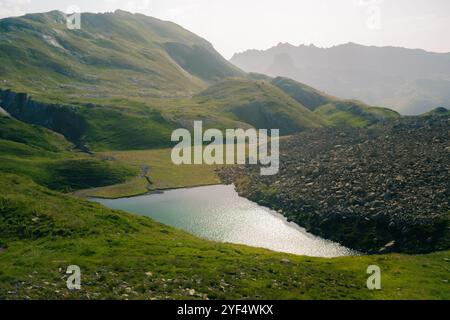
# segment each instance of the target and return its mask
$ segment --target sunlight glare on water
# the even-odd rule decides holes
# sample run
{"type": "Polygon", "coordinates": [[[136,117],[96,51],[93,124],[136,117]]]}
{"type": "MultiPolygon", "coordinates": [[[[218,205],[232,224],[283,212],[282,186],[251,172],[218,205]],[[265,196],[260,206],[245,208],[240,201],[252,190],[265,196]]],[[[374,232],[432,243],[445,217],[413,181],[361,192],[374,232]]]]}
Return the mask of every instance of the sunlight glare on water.
{"type": "Polygon", "coordinates": [[[282,215],[239,196],[232,186],[219,185],[166,191],[160,194],[153,194],[112,200],[98,199],[91,199],[110,208],[122,210],[152,218],[164,224],[182,229],[200,237],[216,241],[233,243],[265,248],[281,252],[320,257],[332,257],[352,255],[357,254],[349,249],[331,241],[325,240],[308,233],[304,229],[293,223],[288,223],[282,215]]]}

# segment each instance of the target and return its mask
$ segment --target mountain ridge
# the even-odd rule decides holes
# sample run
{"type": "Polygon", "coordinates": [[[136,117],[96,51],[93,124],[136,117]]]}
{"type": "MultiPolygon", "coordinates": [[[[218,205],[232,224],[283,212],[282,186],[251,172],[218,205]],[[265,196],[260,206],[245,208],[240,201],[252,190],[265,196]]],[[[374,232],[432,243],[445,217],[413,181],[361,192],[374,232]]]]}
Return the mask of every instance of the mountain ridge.
{"type": "Polygon", "coordinates": [[[206,127],[223,129],[240,127],[279,128],[282,134],[292,134],[311,128],[330,125],[366,125],[383,119],[372,115],[379,109],[352,107],[345,110],[329,110],[325,113],[313,113],[317,107],[339,100],[313,88],[289,79],[271,79],[245,73],[224,59],[214,48],[211,43],[174,23],[143,15],[119,11],[98,14],[81,13],[81,30],[66,29],[64,13],[57,11],[47,13],[31,14],[16,18],[0,19],[0,37],[4,44],[0,48],[0,106],[13,117],[25,122],[42,126],[62,134],[79,148],[86,151],[135,150],[171,146],[170,133],[179,127],[190,128],[195,120],[203,120],[206,127]]]}
{"type": "Polygon", "coordinates": [[[400,46],[388,45],[378,46],[380,45],[367,45],[361,44],[354,42],[350,41],[348,42],[334,45],[330,46],[317,46],[312,43],[308,45],[308,44],[301,43],[297,45],[292,44],[289,42],[281,42],[276,45],[270,47],[266,49],[249,49],[241,51],[234,53],[230,60],[232,60],[236,57],[247,52],[263,52],[282,47],[289,47],[294,48],[303,47],[307,47],[319,49],[330,49],[339,47],[350,46],[362,47],[375,48],[384,49],[382,48],[396,49],[400,49],[409,50],[428,53],[435,54],[450,54],[450,52],[442,52],[432,51],[421,48],[409,48],[400,46]]]}
{"type": "Polygon", "coordinates": [[[414,115],[426,112],[440,105],[450,105],[450,53],[438,53],[428,52],[422,49],[411,49],[390,46],[382,47],[361,45],[353,43],[349,43],[328,48],[302,45],[296,46],[289,44],[283,43],[265,50],[251,50],[241,53],[235,54],[230,61],[247,72],[255,72],[274,76],[284,76],[309,85],[319,90],[324,91],[334,96],[360,100],[372,105],[389,107],[407,115],[414,115]]]}
{"type": "Polygon", "coordinates": [[[244,75],[244,73],[220,56],[209,42],[202,38],[173,23],[138,14],[133,14],[122,11],[101,14],[81,13],[82,26],[80,30],[70,30],[66,28],[65,15],[57,10],[46,13],[30,14],[15,18],[0,19],[1,39],[3,43],[0,55],[2,66],[0,70],[4,86],[42,91],[77,93],[81,96],[100,97],[124,94],[153,96],[184,95],[204,89],[208,81],[212,81],[228,76],[244,75]],[[181,61],[192,59],[193,52],[200,53],[203,60],[218,66],[208,74],[197,65],[189,70],[184,69],[181,61]],[[116,85],[119,74],[121,86],[116,85]],[[34,74],[41,75],[37,79],[34,74]]]}

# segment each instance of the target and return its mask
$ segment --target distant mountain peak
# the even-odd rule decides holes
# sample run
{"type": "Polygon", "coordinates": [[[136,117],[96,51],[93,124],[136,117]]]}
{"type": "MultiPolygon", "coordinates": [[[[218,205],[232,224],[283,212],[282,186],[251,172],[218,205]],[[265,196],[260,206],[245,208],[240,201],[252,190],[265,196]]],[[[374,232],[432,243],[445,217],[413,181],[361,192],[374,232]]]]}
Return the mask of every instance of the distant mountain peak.
{"type": "Polygon", "coordinates": [[[303,45],[296,46],[286,43],[281,43],[267,50],[257,51],[249,51],[233,56],[231,62],[245,71],[263,74],[273,77],[280,76],[288,77],[333,95],[350,99],[357,99],[373,105],[384,106],[397,110],[404,114],[419,114],[429,111],[437,105],[450,105],[450,53],[434,53],[419,49],[411,49],[388,46],[383,47],[362,45],[352,42],[342,44],[328,48],[321,48],[314,45],[303,45]]]}
{"type": "Polygon", "coordinates": [[[281,42],[277,44],[278,45],[274,47],[283,48],[294,48],[296,47],[288,42],[281,42]]]}
{"type": "Polygon", "coordinates": [[[129,15],[133,15],[133,13],[131,13],[131,12],[120,9],[116,9],[114,12],[114,14],[118,14],[129,15]]]}

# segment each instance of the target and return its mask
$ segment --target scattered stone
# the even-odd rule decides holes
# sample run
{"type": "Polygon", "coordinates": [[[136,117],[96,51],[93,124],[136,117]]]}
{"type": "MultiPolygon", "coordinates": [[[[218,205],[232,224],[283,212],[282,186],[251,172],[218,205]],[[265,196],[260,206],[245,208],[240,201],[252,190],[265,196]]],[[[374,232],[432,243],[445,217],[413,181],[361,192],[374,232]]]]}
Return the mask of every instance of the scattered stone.
{"type": "Polygon", "coordinates": [[[383,247],[388,248],[393,247],[395,245],[395,241],[392,241],[388,243],[383,247]]]}
{"type": "Polygon", "coordinates": [[[449,214],[450,185],[450,159],[448,155],[450,119],[446,117],[407,117],[369,128],[327,128],[312,130],[284,139],[280,143],[280,172],[274,176],[260,176],[258,166],[236,166],[224,168],[218,173],[224,183],[234,183],[239,194],[260,204],[282,212],[288,220],[298,224],[315,234],[341,243],[351,248],[369,253],[376,253],[394,240],[396,245],[385,247],[390,251],[412,253],[422,253],[450,249],[450,218],[449,214]]]}
{"type": "Polygon", "coordinates": [[[186,289],[188,290],[188,294],[191,296],[194,296],[196,293],[195,289],[186,289]]]}

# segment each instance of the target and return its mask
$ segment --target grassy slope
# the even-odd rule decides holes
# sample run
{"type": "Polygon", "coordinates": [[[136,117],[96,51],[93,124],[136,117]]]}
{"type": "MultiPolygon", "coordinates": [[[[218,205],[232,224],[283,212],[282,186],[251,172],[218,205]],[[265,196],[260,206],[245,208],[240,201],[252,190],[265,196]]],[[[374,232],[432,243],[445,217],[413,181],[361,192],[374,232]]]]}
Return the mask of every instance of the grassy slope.
{"type": "Polygon", "coordinates": [[[171,188],[191,187],[196,186],[217,184],[221,182],[216,173],[217,166],[199,165],[183,165],[177,166],[172,163],[171,158],[171,148],[165,149],[144,150],[132,151],[115,151],[98,153],[98,157],[103,158],[112,158],[119,163],[127,166],[131,166],[141,171],[141,175],[132,180],[122,184],[115,185],[99,188],[84,190],[75,193],[77,196],[88,197],[117,198],[138,195],[154,190],[159,190],[171,188]]]}
{"type": "Polygon", "coordinates": [[[425,116],[433,116],[431,115],[438,116],[446,116],[450,115],[450,110],[444,107],[438,107],[422,115],[425,116]]]}
{"type": "Polygon", "coordinates": [[[301,105],[277,88],[269,83],[241,78],[230,78],[213,85],[206,90],[191,98],[158,100],[154,99],[144,102],[130,99],[122,100],[118,99],[108,100],[108,104],[124,107],[94,108],[86,111],[86,117],[89,123],[89,128],[85,142],[92,148],[98,151],[143,149],[162,147],[170,145],[170,131],[181,126],[192,129],[194,120],[202,120],[205,128],[217,128],[223,130],[229,128],[280,128],[281,134],[290,134],[307,129],[323,126],[325,122],[309,110],[301,105]],[[135,137],[131,142],[128,137],[135,137]]]}
{"type": "Polygon", "coordinates": [[[177,128],[176,124],[166,120],[158,111],[150,110],[141,111],[138,109],[132,111],[117,108],[105,107],[96,107],[98,108],[83,109],[82,113],[88,124],[85,135],[81,141],[92,150],[125,150],[147,148],[155,148],[170,145],[170,136],[173,130],[177,128]]]}
{"type": "MultiPolygon", "coordinates": [[[[71,142],[87,145],[94,150],[112,150],[156,148],[170,145],[170,133],[185,121],[183,108],[184,100],[206,88],[209,83],[230,76],[244,76],[244,73],[229,63],[215,51],[210,43],[175,24],[142,15],[119,11],[103,14],[81,14],[82,30],[67,30],[62,13],[54,11],[48,13],[27,15],[23,17],[0,19],[0,60],[1,88],[10,89],[14,92],[27,92],[35,101],[66,106],[75,106],[76,113],[86,122],[86,128],[79,135],[82,140],[71,142]],[[182,112],[180,118],[165,109],[172,105],[182,112]],[[174,117],[181,121],[170,121],[174,117]]],[[[51,127],[61,123],[60,119],[48,119],[38,124],[45,124],[60,132],[57,128],[51,127]]],[[[219,115],[216,122],[225,125],[223,115],[219,115]]],[[[206,114],[204,108],[199,113],[206,114]]]]}
{"type": "Polygon", "coordinates": [[[137,170],[127,166],[99,160],[77,152],[71,151],[72,146],[61,136],[41,127],[28,125],[8,117],[0,117],[0,173],[13,173],[28,176],[38,183],[54,189],[67,191],[99,186],[103,186],[123,182],[137,174],[137,170]]]}
{"type": "Polygon", "coordinates": [[[330,103],[337,100],[337,99],[306,85],[291,79],[282,77],[276,77],[270,82],[275,86],[279,88],[295,100],[309,109],[313,111],[320,106],[330,103]]]}
{"type": "Polygon", "coordinates": [[[0,139],[28,145],[33,148],[43,149],[49,152],[54,152],[66,150],[71,146],[63,137],[51,131],[41,127],[28,125],[9,117],[3,116],[0,115],[0,139]]]}
{"type": "MultiPolygon", "coordinates": [[[[83,298],[87,299],[104,298],[155,298],[232,299],[247,298],[298,299],[357,299],[383,298],[448,299],[450,295],[448,284],[449,252],[420,256],[397,255],[327,259],[301,257],[242,246],[216,243],[199,239],[184,232],[164,226],[149,219],[107,209],[99,205],[49,190],[32,182],[27,178],[7,173],[1,167],[0,182],[2,189],[0,204],[0,298],[83,298]],[[383,269],[383,291],[371,292],[365,288],[366,268],[372,264],[378,264],[383,269]],[[74,263],[82,267],[82,292],[69,292],[65,286],[65,269],[74,263]]],[[[62,186],[74,185],[73,178],[82,178],[83,174],[72,172],[83,159],[80,155],[66,150],[71,146],[60,136],[42,128],[26,125],[10,118],[0,118],[2,158],[0,164],[12,166],[14,172],[29,176],[43,184],[49,172],[39,169],[42,162],[57,167],[61,163],[71,162],[67,172],[68,181],[62,181],[62,186]]],[[[143,163],[150,163],[150,176],[161,174],[161,183],[185,183],[178,174],[187,178],[185,168],[178,168],[179,172],[167,166],[168,150],[158,151],[100,154],[104,158],[115,156],[119,161],[135,165],[135,170],[143,163]],[[169,179],[168,172],[173,172],[173,180],[169,179]]],[[[48,178],[52,187],[57,177],[65,176],[63,171],[48,178]]],[[[214,172],[208,170],[203,172],[205,179],[214,172]]],[[[113,170],[121,164],[110,162],[113,170]]],[[[105,177],[115,176],[110,172],[106,172],[105,177]]],[[[96,167],[87,177],[98,171],[96,167]]],[[[199,167],[194,170],[206,170],[199,167]]]]}
{"type": "Polygon", "coordinates": [[[315,111],[315,113],[325,120],[330,126],[344,126],[363,127],[377,122],[399,117],[399,113],[386,108],[372,107],[368,106],[361,102],[353,100],[340,100],[318,107],[315,111]]]}
{"type": "Polygon", "coordinates": [[[32,93],[36,96],[53,97],[97,98],[129,96],[149,97],[175,95],[184,95],[199,91],[206,86],[206,81],[215,78],[243,75],[241,71],[222,58],[207,41],[175,24],[139,14],[132,14],[120,10],[113,13],[97,14],[85,13],[81,15],[81,30],[69,30],[66,26],[65,18],[61,12],[54,11],[46,13],[25,15],[21,17],[0,19],[2,46],[0,50],[0,56],[2,79],[8,80],[5,85],[16,90],[32,93]],[[185,61],[194,50],[201,50],[203,61],[209,62],[210,68],[204,69],[191,63],[188,72],[174,61],[185,61]],[[169,50],[169,44],[179,46],[169,50]]]}
{"type": "Polygon", "coordinates": [[[226,80],[212,86],[197,96],[196,99],[199,104],[215,106],[224,112],[233,115],[236,119],[250,124],[256,128],[279,128],[282,134],[288,134],[310,128],[319,127],[323,125],[323,121],[309,110],[291,98],[282,91],[269,83],[264,81],[248,80],[235,78],[226,80]]]}
{"type": "MultiPolygon", "coordinates": [[[[25,179],[4,173],[11,172],[32,177],[36,182],[58,189],[92,187],[91,176],[105,184],[120,182],[136,173],[137,169],[119,168],[108,161],[101,161],[65,150],[68,142],[54,142],[60,139],[46,131],[19,128],[16,132],[29,132],[39,138],[29,143],[31,137],[1,137],[0,181],[3,188],[0,201],[0,297],[60,298],[65,297],[102,298],[110,297],[155,298],[207,297],[218,298],[448,298],[448,252],[424,256],[391,256],[344,258],[329,260],[292,256],[251,248],[208,242],[146,219],[113,211],[45,189],[25,179]],[[83,292],[73,294],[64,289],[64,269],[70,264],[79,264],[83,271],[83,292]],[[369,264],[379,264],[384,272],[385,286],[382,292],[369,292],[365,287],[365,270],[369,264]],[[200,296],[188,296],[188,288],[194,288],[200,296]],[[287,256],[291,263],[280,262],[287,256]]],[[[297,115],[299,104],[272,86],[240,82],[238,87],[231,86],[227,98],[218,98],[218,106],[207,95],[183,100],[148,101],[147,97],[183,96],[203,89],[205,82],[240,72],[233,69],[200,69],[196,57],[208,58],[208,64],[216,66],[218,57],[208,53],[208,46],[201,40],[171,24],[134,15],[131,23],[129,14],[119,12],[114,15],[84,15],[89,30],[68,32],[56,13],[1,20],[0,25],[2,45],[0,52],[0,72],[8,80],[3,86],[30,93],[44,101],[76,104],[91,122],[87,143],[97,150],[154,147],[174,125],[201,116],[215,125],[220,123],[223,127],[246,126],[253,121],[255,125],[276,125],[289,117],[288,130],[321,125],[320,119],[300,108],[306,119],[297,115]],[[87,108],[80,106],[88,101],[109,107],[87,108]],[[182,71],[170,60],[176,60],[180,66],[184,60],[189,62],[182,71]],[[105,24],[115,34],[111,37],[101,29],[105,24]],[[248,110],[257,111],[258,117],[249,119],[248,110]],[[283,115],[271,123],[274,110],[283,115]],[[67,65],[66,59],[81,59],[67,65]],[[242,105],[251,107],[246,111],[239,110],[242,105]],[[47,68],[42,69],[43,61],[49,61],[47,68]],[[158,44],[150,43],[148,39],[158,39],[158,44]],[[55,47],[53,39],[65,49],[55,47]],[[121,102],[124,91],[129,98],[121,102]],[[242,88],[243,96],[234,95],[242,88]],[[183,45],[172,45],[182,40],[183,45]],[[238,109],[227,109],[230,104],[238,109]],[[136,145],[129,143],[132,136],[136,145]]],[[[15,131],[9,129],[20,124],[1,124],[0,129],[5,134],[15,131]]],[[[162,161],[154,170],[168,173],[168,167],[162,161]]],[[[147,156],[143,153],[122,155],[139,159],[147,156]]],[[[151,154],[151,164],[164,153],[151,154]]],[[[185,184],[175,174],[171,183],[185,184]]]]}
{"type": "MultiPolygon", "coordinates": [[[[216,128],[220,129],[235,128],[248,128],[253,126],[257,128],[280,128],[281,134],[289,134],[324,125],[324,121],[274,86],[266,82],[233,78],[218,83],[192,98],[144,99],[129,97],[119,99],[113,97],[103,100],[93,100],[89,103],[82,100],[69,102],[76,108],[63,107],[74,111],[85,123],[77,134],[80,138],[76,143],[88,146],[92,150],[100,151],[113,150],[132,150],[167,147],[171,145],[170,135],[173,130],[180,127],[192,128],[194,120],[203,120],[205,128],[216,128]]],[[[49,122],[42,118],[40,123],[61,124],[58,117],[49,122]]]]}
{"type": "Polygon", "coordinates": [[[393,255],[324,259],[295,256],[236,245],[222,244],[201,240],[184,232],[164,226],[149,219],[107,209],[99,205],[60,194],[36,185],[26,179],[11,175],[1,175],[0,180],[5,190],[0,197],[0,265],[0,298],[82,298],[87,299],[110,298],[174,299],[183,298],[224,298],[228,299],[253,298],[294,299],[364,299],[381,298],[404,299],[450,299],[450,289],[448,285],[449,252],[420,256],[393,255]],[[80,265],[82,272],[82,291],[70,292],[65,288],[66,267],[73,264],[80,265]],[[382,290],[374,292],[366,289],[366,268],[374,263],[382,268],[382,290]]]}
{"type": "Polygon", "coordinates": [[[344,100],[333,97],[308,86],[288,78],[278,77],[270,81],[273,85],[278,87],[295,100],[308,108],[325,121],[327,125],[334,126],[347,126],[362,127],[381,121],[401,116],[396,112],[386,108],[374,107],[369,106],[359,101],[351,100],[344,100]]]}
{"type": "Polygon", "coordinates": [[[208,127],[229,128],[254,126],[260,128],[280,128],[283,134],[290,134],[312,127],[340,123],[363,125],[368,117],[373,117],[377,110],[365,108],[365,113],[346,112],[326,109],[313,115],[305,106],[313,110],[321,104],[331,102],[333,98],[307,86],[285,78],[268,79],[262,76],[246,75],[221,57],[207,41],[175,24],[138,14],[132,14],[121,11],[103,14],[82,14],[82,30],[67,30],[62,13],[56,11],[0,20],[0,61],[1,87],[30,94],[35,101],[66,106],[54,118],[42,119],[37,123],[68,135],[59,125],[63,127],[64,110],[76,113],[82,124],[72,141],[78,145],[85,145],[95,151],[159,148],[170,146],[170,132],[179,127],[191,127],[193,120],[203,120],[208,127]],[[235,79],[222,81],[231,77],[247,77],[255,80],[235,79]],[[202,92],[211,82],[216,84],[202,92]]]}

